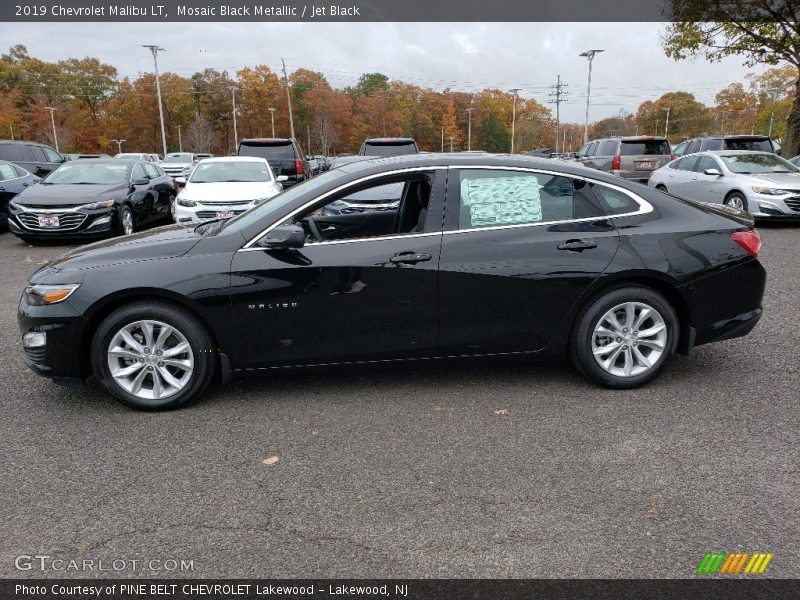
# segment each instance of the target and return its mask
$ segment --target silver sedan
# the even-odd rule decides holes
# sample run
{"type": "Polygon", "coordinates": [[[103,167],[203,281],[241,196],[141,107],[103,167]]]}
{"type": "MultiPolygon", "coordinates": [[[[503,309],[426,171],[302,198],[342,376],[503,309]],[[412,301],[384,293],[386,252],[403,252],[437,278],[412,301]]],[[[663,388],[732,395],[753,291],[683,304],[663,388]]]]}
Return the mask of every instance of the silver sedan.
{"type": "Polygon", "coordinates": [[[760,218],[800,218],[800,168],[773,153],[748,151],[721,150],[701,152],[684,156],[653,172],[648,182],[649,186],[673,194],[702,202],[724,204],[749,213],[760,218]]]}

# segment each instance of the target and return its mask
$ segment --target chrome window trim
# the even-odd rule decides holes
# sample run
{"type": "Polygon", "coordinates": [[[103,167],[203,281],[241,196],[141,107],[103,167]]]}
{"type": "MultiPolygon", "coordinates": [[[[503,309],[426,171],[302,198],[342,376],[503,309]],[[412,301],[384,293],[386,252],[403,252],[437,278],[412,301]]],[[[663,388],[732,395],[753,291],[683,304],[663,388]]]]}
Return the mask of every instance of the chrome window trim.
{"type": "Polygon", "coordinates": [[[513,224],[422,233],[325,241],[308,244],[312,246],[328,245],[370,241],[379,241],[441,235],[449,235],[482,231],[489,231],[560,224],[599,221],[651,213],[655,210],[652,205],[640,196],[623,187],[586,176],[557,171],[527,167],[488,165],[453,165],[447,166],[416,167],[375,174],[344,184],[308,202],[268,227],[245,244],[238,252],[255,251],[264,251],[259,247],[252,247],[258,240],[281,223],[291,218],[317,202],[348,187],[368,180],[402,173],[435,170],[439,169],[515,171],[566,177],[608,187],[627,195],[639,206],[638,210],[620,214],[542,222],[513,224]]]}
{"type": "MultiPolygon", "coordinates": [[[[238,252],[245,251],[264,250],[259,247],[253,248],[254,244],[281,223],[292,218],[304,210],[317,203],[349,187],[374,179],[406,173],[420,172],[445,169],[449,166],[433,165],[421,167],[413,167],[383,172],[366,176],[341,185],[321,195],[316,197],[268,226],[245,244],[238,252]]],[[[379,240],[383,240],[400,237],[407,237],[411,235],[425,235],[423,234],[404,234],[396,236],[388,236],[364,238],[355,238],[351,240],[332,240],[329,242],[317,242],[314,244],[323,244],[336,242],[353,241],[361,241],[373,239],[379,240]]],[[[432,233],[439,235],[441,231],[432,233]]]]}

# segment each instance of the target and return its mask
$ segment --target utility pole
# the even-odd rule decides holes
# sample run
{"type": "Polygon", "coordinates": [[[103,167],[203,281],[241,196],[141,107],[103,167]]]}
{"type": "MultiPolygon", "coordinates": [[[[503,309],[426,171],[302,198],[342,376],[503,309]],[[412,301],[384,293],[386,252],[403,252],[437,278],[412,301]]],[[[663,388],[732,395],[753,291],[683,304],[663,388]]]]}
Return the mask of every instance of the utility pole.
{"type": "MultiPolygon", "coordinates": [[[[559,153],[560,121],[560,105],[564,100],[566,93],[563,89],[569,85],[561,82],[560,75],[557,75],[557,82],[554,86],[550,86],[554,91],[547,94],[554,99],[548,101],[548,103],[556,105],[556,119],[555,142],[555,152],[559,153]]],[[[564,149],[564,145],[562,142],[562,152],[564,149]]]]}
{"type": "Polygon", "coordinates": [[[311,147],[310,130],[310,126],[307,126],[307,144],[306,151],[310,156],[311,152],[311,147]]]}
{"type": "Polygon", "coordinates": [[[181,125],[177,125],[179,141],[179,151],[181,152],[183,151],[182,146],[182,138],[181,125]]]}
{"type": "Polygon", "coordinates": [[[726,113],[730,112],[734,112],[733,111],[729,111],[723,110],[721,115],[721,120],[720,135],[724,137],[724,127],[725,117],[726,113]]]}
{"type": "Polygon", "coordinates": [[[234,142],[234,152],[238,151],[238,132],[237,128],[236,107],[235,97],[236,87],[231,85],[230,89],[232,96],[232,112],[233,118],[234,142]]]}
{"type": "Polygon", "coordinates": [[[293,122],[292,106],[291,101],[291,95],[288,77],[285,65],[284,59],[281,57],[282,64],[282,68],[287,95],[287,100],[289,116],[290,126],[290,135],[291,139],[295,139],[295,134],[293,122]]]}
{"type": "Polygon", "coordinates": [[[770,138],[772,134],[773,122],[774,116],[774,112],[771,112],[769,124],[768,135],[770,138]]]}
{"type": "Polygon", "coordinates": [[[587,87],[586,110],[584,136],[584,144],[588,143],[588,127],[589,117],[590,95],[591,84],[592,62],[596,54],[605,51],[602,49],[594,49],[583,52],[579,56],[588,58],[588,72],[587,87]]]}
{"type": "Polygon", "coordinates": [[[57,109],[56,108],[47,106],[48,107],[43,107],[50,112],[51,116],[52,130],[53,128],[54,143],[56,151],[59,152],[59,147],[57,134],[56,127],[54,119],[54,113],[57,109]]]}
{"type": "Polygon", "coordinates": [[[154,60],[154,69],[155,75],[160,122],[163,151],[163,156],[166,157],[167,153],[167,147],[165,129],[163,110],[161,94],[160,81],[157,60],[157,55],[159,51],[165,51],[165,49],[160,47],[157,45],[143,45],[142,47],[148,48],[152,53],[154,60]]]}
{"type": "Polygon", "coordinates": [[[664,135],[665,139],[667,137],[668,133],[669,118],[670,114],[671,108],[667,108],[665,109],[664,109],[666,113],[666,117],[664,135]]]}
{"type": "Polygon", "coordinates": [[[466,109],[466,111],[468,114],[468,151],[471,151],[471,132],[472,114],[475,108],[471,106],[466,109]]]}
{"type": "Polygon", "coordinates": [[[654,135],[657,136],[660,123],[660,118],[657,118],[655,124],[655,128],[654,135]]]}
{"type": "Polygon", "coordinates": [[[517,95],[521,88],[514,88],[510,90],[513,94],[512,105],[512,121],[511,140],[511,144],[510,153],[513,154],[514,152],[515,130],[516,108],[516,101],[517,95]]]}
{"type": "Polygon", "coordinates": [[[15,139],[14,134],[13,125],[9,124],[10,129],[11,139],[13,142],[15,139]]]}
{"type": "Polygon", "coordinates": [[[127,140],[123,139],[112,139],[111,141],[117,144],[118,148],[118,154],[122,154],[122,144],[127,140]]]}
{"type": "Polygon", "coordinates": [[[453,147],[454,137],[452,136],[449,137],[450,143],[450,151],[452,154],[453,150],[453,147]]]}
{"type": "Polygon", "coordinates": [[[273,107],[269,107],[268,109],[270,113],[271,118],[272,138],[275,138],[275,125],[274,116],[276,109],[273,107]]]}
{"type": "Polygon", "coordinates": [[[442,127],[441,132],[441,151],[443,154],[444,150],[444,127],[442,127]]]}

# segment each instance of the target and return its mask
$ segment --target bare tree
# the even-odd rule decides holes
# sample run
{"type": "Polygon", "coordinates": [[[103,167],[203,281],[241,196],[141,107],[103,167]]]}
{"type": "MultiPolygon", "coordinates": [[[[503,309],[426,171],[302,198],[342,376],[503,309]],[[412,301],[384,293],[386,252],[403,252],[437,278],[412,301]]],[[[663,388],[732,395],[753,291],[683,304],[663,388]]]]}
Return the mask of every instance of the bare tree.
{"type": "Polygon", "coordinates": [[[210,153],[214,143],[214,131],[210,122],[199,113],[192,122],[188,126],[183,136],[183,143],[187,151],[210,153]]]}
{"type": "Polygon", "coordinates": [[[326,156],[329,155],[331,148],[337,141],[336,131],[333,124],[333,120],[327,111],[323,110],[317,116],[312,131],[312,136],[316,146],[320,149],[321,154],[326,156]]]}

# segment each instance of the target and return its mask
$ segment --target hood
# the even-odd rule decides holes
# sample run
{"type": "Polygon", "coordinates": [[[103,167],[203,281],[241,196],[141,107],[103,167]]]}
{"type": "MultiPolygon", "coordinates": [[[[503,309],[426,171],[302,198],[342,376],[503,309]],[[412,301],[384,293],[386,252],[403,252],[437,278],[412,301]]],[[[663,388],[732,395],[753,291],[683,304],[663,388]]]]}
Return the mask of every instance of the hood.
{"type": "Polygon", "coordinates": [[[766,173],[762,174],[753,174],[747,176],[755,183],[760,183],[767,187],[777,187],[783,189],[800,190],[800,173],[766,173]]]}
{"type": "Polygon", "coordinates": [[[195,163],[191,161],[183,162],[177,162],[171,161],[169,162],[164,162],[160,163],[161,168],[165,170],[172,169],[179,169],[177,168],[183,169],[192,167],[195,163]]]}
{"type": "Polygon", "coordinates": [[[118,192],[126,189],[125,184],[103,185],[53,184],[42,182],[25,190],[14,199],[14,203],[30,206],[50,206],[86,204],[108,199],[118,192]]]}
{"type": "Polygon", "coordinates": [[[188,181],[181,195],[188,199],[212,204],[215,201],[228,202],[240,200],[252,200],[275,196],[279,191],[273,182],[227,182],[205,183],[194,183],[188,181]]]}
{"type": "Polygon", "coordinates": [[[203,238],[192,229],[177,225],[170,225],[127,236],[118,237],[83,246],[68,252],[51,261],[41,270],[36,273],[34,277],[45,272],[53,273],[64,270],[79,270],[111,266],[117,264],[182,256],[203,238]]]}

